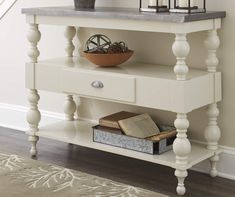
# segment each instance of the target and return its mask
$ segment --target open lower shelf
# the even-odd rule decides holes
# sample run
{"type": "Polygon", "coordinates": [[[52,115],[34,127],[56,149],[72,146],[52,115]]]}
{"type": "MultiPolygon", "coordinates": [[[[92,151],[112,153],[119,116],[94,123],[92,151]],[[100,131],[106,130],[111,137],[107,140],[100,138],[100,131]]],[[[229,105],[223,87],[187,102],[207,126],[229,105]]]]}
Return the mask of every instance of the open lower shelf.
{"type": "MultiPolygon", "coordinates": [[[[147,161],[175,168],[178,166],[175,162],[175,156],[173,151],[169,151],[161,155],[151,155],[134,151],[111,146],[93,142],[92,132],[92,128],[95,124],[88,121],[78,120],[76,121],[62,121],[40,128],[39,132],[36,132],[38,136],[52,139],[68,143],[70,143],[90,148],[108,152],[129,157],[147,161]]],[[[200,162],[213,156],[216,152],[219,153],[222,151],[220,150],[215,151],[206,149],[205,146],[194,143],[192,143],[192,150],[189,156],[189,162],[185,169],[189,169],[194,165],[200,162]]]]}

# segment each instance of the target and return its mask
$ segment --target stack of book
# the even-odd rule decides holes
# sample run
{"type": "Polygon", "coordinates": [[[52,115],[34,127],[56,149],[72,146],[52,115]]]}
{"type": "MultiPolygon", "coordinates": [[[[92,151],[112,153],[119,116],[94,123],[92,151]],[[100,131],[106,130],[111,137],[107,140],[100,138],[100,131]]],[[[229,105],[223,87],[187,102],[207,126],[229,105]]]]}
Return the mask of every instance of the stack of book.
{"type": "Polygon", "coordinates": [[[128,149],[146,153],[153,154],[160,154],[167,151],[172,149],[172,145],[176,135],[176,131],[174,127],[157,125],[148,114],[139,114],[123,111],[117,113],[109,115],[104,117],[99,120],[99,125],[93,127],[93,141],[101,143],[115,146],[128,149]]]}

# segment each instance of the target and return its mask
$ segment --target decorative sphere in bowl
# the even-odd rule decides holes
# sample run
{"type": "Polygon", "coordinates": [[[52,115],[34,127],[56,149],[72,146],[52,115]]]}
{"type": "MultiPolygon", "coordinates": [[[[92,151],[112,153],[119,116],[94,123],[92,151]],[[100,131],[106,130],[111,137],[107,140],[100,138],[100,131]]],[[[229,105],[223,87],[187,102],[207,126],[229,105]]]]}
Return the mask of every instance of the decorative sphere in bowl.
{"type": "Polygon", "coordinates": [[[84,51],[84,54],[87,59],[91,62],[99,66],[104,67],[110,67],[119,65],[125,62],[133,55],[134,51],[133,50],[129,50],[125,52],[115,53],[90,53],[86,51],[84,51]]]}

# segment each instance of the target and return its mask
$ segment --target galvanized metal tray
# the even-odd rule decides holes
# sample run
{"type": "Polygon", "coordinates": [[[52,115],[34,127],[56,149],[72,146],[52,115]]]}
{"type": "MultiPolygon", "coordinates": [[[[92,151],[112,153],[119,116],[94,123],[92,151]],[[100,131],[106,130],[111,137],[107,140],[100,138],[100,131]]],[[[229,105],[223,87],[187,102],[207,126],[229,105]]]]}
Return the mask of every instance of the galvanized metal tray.
{"type": "MultiPolygon", "coordinates": [[[[175,136],[165,139],[160,140],[159,142],[153,141],[146,139],[134,138],[136,137],[129,136],[122,134],[120,130],[118,130],[100,127],[99,125],[93,127],[93,141],[96,142],[113,146],[122,148],[136,151],[151,154],[161,154],[172,149],[172,145],[175,138],[175,136]]],[[[175,128],[171,126],[166,126],[158,125],[160,131],[165,131],[169,130],[170,131],[175,130],[175,128]]]]}

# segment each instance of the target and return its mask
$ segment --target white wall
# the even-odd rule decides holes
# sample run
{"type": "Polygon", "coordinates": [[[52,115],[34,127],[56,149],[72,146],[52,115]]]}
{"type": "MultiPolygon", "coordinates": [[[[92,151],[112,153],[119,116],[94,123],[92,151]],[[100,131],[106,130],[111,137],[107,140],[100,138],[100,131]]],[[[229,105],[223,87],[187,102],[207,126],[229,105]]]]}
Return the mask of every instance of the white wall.
{"type": "MultiPolygon", "coordinates": [[[[72,5],[74,0],[55,0],[51,1],[45,0],[36,1],[28,0],[18,0],[14,6],[0,22],[0,93],[0,104],[4,105],[9,104],[13,106],[27,106],[26,91],[24,87],[24,67],[27,57],[28,44],[26,38],[27,26],[25,22],[25,16],[20,13],[21,7],[46,6],[72,5]]],[[[221,113],[219,122],[222,133],[220,144],[228,147],[235,148],[234,116],[235,112],[235,105],[234,101],[235,93],[235,76],[234,78],[235,68],[234,64],[235,60],[234,48],[235,44],[234,36],[235,34],[235,1],[229,0],[207,0],[209,10],[223,10],[227,11],[227,16],[223,23],[223,28],[219,32],[221,39],[221,47],[218,53],[220,60],[220,64],[219,68],[223,73],[223,100],[219,105],[221,113]]],[[[134,58],[138,60],[155,63],[174,65],[175,59],[171,51],[171,45],[174,38],[173,35],[120,31],[86,29],[82,29],[81,34],[82,39],[85,40],[93,33],[103,33],[115,40],[123,40],[127,42],[130,48],[135,50],[134,58]]],[[[80,115],[87,118],[97,119],[101,116],[124,109],[139,112],[148,112],[157,120],[164,123],[172,124],[176,114],[143,108],[138,108],[109,102],[97,101],[89,99],[82,99],[82,104],[78,111],[80,115]]],[[[40,29],[42,33],[42,39],[39,44],[39,48],[41,52],[40,59],[62,56],[64,55],[65,41],[63,35],[64,27],[41,26],[40,29]]],[[[205,68],[204,60],[207,56],[203,44],[206,35],[205,31],[197,34],[192,34],[188,36],[191,47],[191,52],[187,60],[189,67],[205,68]]],[[[189,136],[195,140],[204,141],[203,133],[207,122],[207,118],[205,114],[206,108],[202,108],[189,114],[190,123],[189,136]]],[[[61,113],[63,112],[62,106],[64,101],[64,96],[56,94],[41,92],[40,109],[61,113]]],[[[138,6],[138,0],[127,1],[125,0],[100,0],[97,5],[136,7],[138,6]]],[[[0,110],[0,119],[4,119],[5,114],[0,110]]]]}
{"type": "MultiPolygon", "coordinates": [[[[27,106],[27,98],[26,100],[27,91],[24,87],[24,72],[25,62],[28,60],[27,53],[29,46],[26,37],[28,26],[25,21],[25,15],[21,14],[21,8],[41,6],[41,7],[50,6],[67,6],[73,4],[73,0],[55,0],[51,1],[45,0],[35,1],[29,0],[18,0],[9,12],[4,17],[0,22],[0,53],[1,51],[0,60],[0,103],[6,103],[23,106],[27,106]]],[[[41,40],[39,44],[39,49],[41,53],[40,58],[44,59],[63,56],[65,54],[64,50],[65,46],[64,31],[64,27],[52,26],[54,27],[46,26],[41,26],[40,29],[42,36],[41,40]]],[[[59,95],[41,92],[41,96],[40,107],[51,111],[62,112],[61,106],[63,102],[63,96],[59,95]]],[[[112,2],[105,0],[104,3],[108,5],[112,2]]],[[[97,2],[101,6],[102,3],[97,2]]]]}

